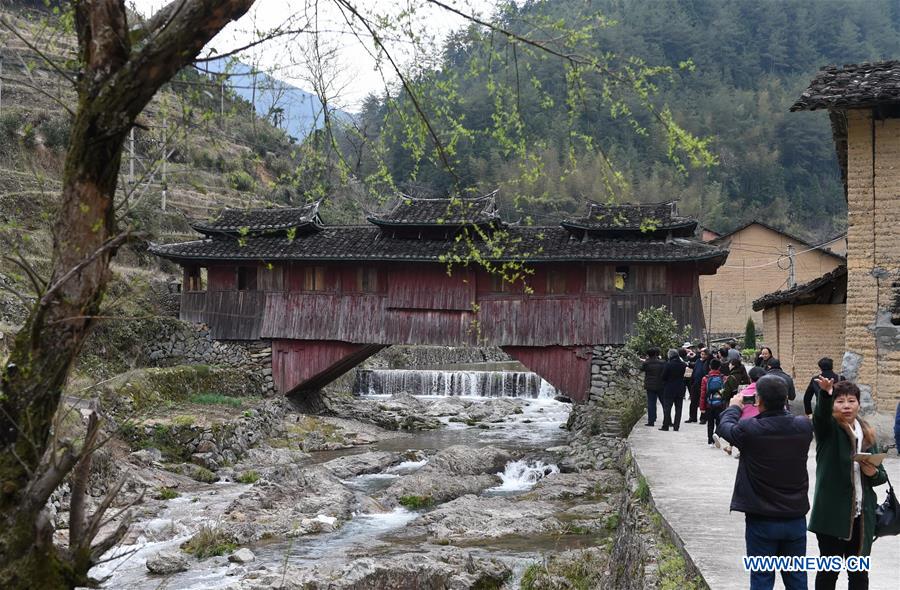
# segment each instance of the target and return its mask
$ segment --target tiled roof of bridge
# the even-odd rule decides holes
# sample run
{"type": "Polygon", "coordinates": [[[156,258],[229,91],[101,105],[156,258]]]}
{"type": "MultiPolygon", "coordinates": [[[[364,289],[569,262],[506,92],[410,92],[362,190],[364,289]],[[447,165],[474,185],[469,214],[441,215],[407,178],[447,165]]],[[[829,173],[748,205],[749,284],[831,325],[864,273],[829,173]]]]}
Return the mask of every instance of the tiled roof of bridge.
{"type": "MultiPolygon", "coordinates": [[[[163,257],[178,260],[318,260],[325,261],[348,260],[398,260],[432,262],[456,248],[465,248],[466,244],[442,239],[404,239],[387,237],[373,226],[336,226],[290,240],[286,237],[249,237],[242,240],[226,236],[181,243],[151,246],[151,252],[163,257]]],[[[698,261],[703,260],[723,262],[728,253],[725,248],[689,239],[655,240],[595,239],[585,241],[574,239],[570,233],[561,227],[512,227],[507,228],[510,239],[506,252],[496,260],[557,261],[647,262],[664,261],[698,261]]]]}
{"type": "Polygon", "coordinates": [[[825,108],[834,109],[871,107],[879,104],[900,102],[900,61],[893,60],[872,63],[848,64],[841,67],[832,65],[822,68],[790,109],[792,111],[813,110],[825,108]]]}
{"type": "Polygon", "coordinates": [[[194,222],[190,226],[199,232],[207,235],[218,234],[237,234],[243,232],[250,234],[264,234],[282,232],[289,229],[318,224],[318,215],[319,201],[298,207],[286,208],[245,209],[235,209],[227,208],[222,210],[215,219],[207,222],[194,222]]]}
{"type": "Polygon", "coordinates": [[[675,215],[675,200],[660,203],[648,204],[609,204],[594,202],[590,202],[588,212],[584,217],[563,221],[562,225],[567,228],[587,230],[592,232],[615,231],[640,232],[651,228],[656,231],[679,230],[681,235],[691,235],[698,224],[695,220],[675,215]]]}
{"type": "Polygon", "coordinates": [[[395,205],[386,213],[370,216],[367,220],[378,225],[403,226],[421,226],[444,225],[450,226],[471,225],[483,225],[501,223],[495,197],[497,191],[477,198],[449,198],[427,199],[401,196],[395,205]]]}

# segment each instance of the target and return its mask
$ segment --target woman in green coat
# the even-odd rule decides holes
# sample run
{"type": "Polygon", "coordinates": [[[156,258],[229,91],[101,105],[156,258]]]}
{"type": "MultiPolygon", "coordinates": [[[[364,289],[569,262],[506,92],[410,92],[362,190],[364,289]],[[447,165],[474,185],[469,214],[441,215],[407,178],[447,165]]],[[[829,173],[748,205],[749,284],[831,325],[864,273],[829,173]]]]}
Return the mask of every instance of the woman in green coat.
{"type": "MultiPolygon", "coordinates": [[[[887,477],[883,467],[853,460],[857,453],[878,453],[874,430],[858,416],[860,405],[860,391],[856,385],[848,381],[835,383],[824,377],[817,381],[821,389],[817,396],[817,404],[813,414],[813,424],[816,443],[816,476],[815,493],[808,529],[816,534],[821,555],[857,556],[869,555],[874,537],[876,495],[872,487],[886,483],[887,477]]],[[[815,590],[834,589],[839,572],[819,571],[816,577],[815,590]]],[[[850,590],[868,589],[868,572],[848,572],[850,590]]]]}

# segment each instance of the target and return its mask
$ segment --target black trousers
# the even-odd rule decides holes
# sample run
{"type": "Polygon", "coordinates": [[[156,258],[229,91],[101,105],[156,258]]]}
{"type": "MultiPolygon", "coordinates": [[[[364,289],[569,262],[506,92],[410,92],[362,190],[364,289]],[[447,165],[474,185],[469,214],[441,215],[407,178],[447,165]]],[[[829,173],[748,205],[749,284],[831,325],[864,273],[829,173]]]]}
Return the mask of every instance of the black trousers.
{"type": "MultiPolygon", "coordinates": [[[[825,556],[840,556],[845,557],[858,555],[857,549],[860,545],[860,530],[862,514],[854,520],[852,528],[852,536],[850,540],[843,540],[833,536],[816,533],[820,555],[825,556]]],[[[839,572],[818,571],[816,575],[815,582],[815,590],[834,590],[839,576],[839,572]]],[[[868,572],[861,571],[859,572],[847,572],[848,578],[848,590],[867,590],[869,586],[868,572]]]]}
{"type": "Polygon", "coordinates": [[[684,395],[683,391],[680,395],[674,395],[664,392],[662,400],[663,410],[663,428],[667,428],[672,427],[676,430],[680,427],[684,395]],[[675,410],[674,415],[674,422],[672,418],[672,413],[673,405],[675,410]]]}
{"type": "Polygon", "coordinates": [[[696,385],[692,385],[689,389],[690,393],[690,402],[688,419],[691,421],[697,421],[700,397],[700,384],[696,385]]]}
{"type": "Polygon", "coordinates": [[[725,408],[712,408],[708,407],[706,411],[708,439],[708,443],[712,443],[713,439],[712,437],[718,424],[719,416],[725,408]]]}

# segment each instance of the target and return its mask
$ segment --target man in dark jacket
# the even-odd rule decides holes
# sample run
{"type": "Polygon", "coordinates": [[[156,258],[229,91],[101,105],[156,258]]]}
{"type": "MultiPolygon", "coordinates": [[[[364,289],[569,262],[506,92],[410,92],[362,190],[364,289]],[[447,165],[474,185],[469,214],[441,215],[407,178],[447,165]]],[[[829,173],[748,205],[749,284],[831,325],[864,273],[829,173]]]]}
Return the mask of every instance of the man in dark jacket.
{"type": "Polygon", "coordinates": [[[644,374],[644,385],[647,396],[647,408],[648,418],[646,426],[654,426],[656,418],[657,408],[657,399],[662,404],[663,386],[662,374],[665,367],[665,362],[660,358],[660,349],[655,347],[647,350],[647,359],[642,363],[641,370],[644,374]]]}
{"type": "Polygon", "coordinates": [[[820,390],[818,383],[816,382],[819,377],[824,377],[836,383],[843,378],[833,371],[833,359],[824,357],[818,361],[818,366],[820,370],[819,374],[812,377],[804,395],[804,406],[805,414],[811,419],[813,411],[812,406],[812,400],[816,397],[820,390]]]}
{"type": "MultiPolygon", "coordinates": [[[[787,400],[793,401],[796,397],[795,385],[793,379],[782,368],[779,359],[771,358],[768,363],[767,374],[777,376],[785,381],[788,387],[787,396],[787,400]]],[[[785,406],[789,408],[789,404],[785,406]]]]}
{"type": "Polygon", "coordinates": [[[894,431],[895,442],[896,446],[895,450],[900,454],[900,402],[898,402],[895,418],[894,431]]]}
{"type": "Polygon", "coordinates": [[[663,424],[660,430],[667,431],[671,426],[674,431],[678,431],[680,426],[683,402],[685,391],[684,377],[687,367],[681,360],[677,350],[671,348],[667,355],[668,360],[665,365],[662,376],[663,382],[663,424]],[[673,406],[675,411],[673,420],[672,415],[673,406]]]}
{"type": "MultiPolygon", "coordinates": [[[[758,416],[741,421],[742,396],[734,396],[729,406],[721,415],[718,432],[741,451],[730,509],[745,513],[745,531],[747,556],[804,556],[806,552],[806,514],[809,509],[808,491],[809,481],[806,466],[809,447],[813,437],[812,423],[804,417],[794,417],[784,409],[788,393],[787,383],[777,375],[765,375],[757,381],[758,416]]],[[[807,573],[782,571],[782,579],[787,590],[807,590],[807,573]]],[[[775,571],[751,572],[751,590],[774,588],[775,571]]]]}

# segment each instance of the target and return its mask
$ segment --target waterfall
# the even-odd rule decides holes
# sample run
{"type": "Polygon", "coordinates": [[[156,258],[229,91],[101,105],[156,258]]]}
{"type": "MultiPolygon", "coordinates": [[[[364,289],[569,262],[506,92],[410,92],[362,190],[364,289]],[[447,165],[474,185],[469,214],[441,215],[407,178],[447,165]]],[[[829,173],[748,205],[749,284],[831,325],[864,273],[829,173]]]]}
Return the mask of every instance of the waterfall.
{"type": "Polygon", "coordinates": [[[560,473],[559,468],[554,464],[546,464],[541,461],[531,461],[520,460],[507,463],[503,472],[498,474],[502,481],[500,485],[489,489],[488,491],[496,493],[524,491],[531,489],[536,483],[545,477],[560,473]]]}
{"type": "Polygon", "coordinates": [[[538,398],[552,398],[557,395],[556,389],[535,373],[527,372],[495,371],[451,371],[429,370],[358,370],[354,392],[363,395],[391,395],[403,393],[428,396],[465,396],[493,398],[497,397],[538,398]]]}

